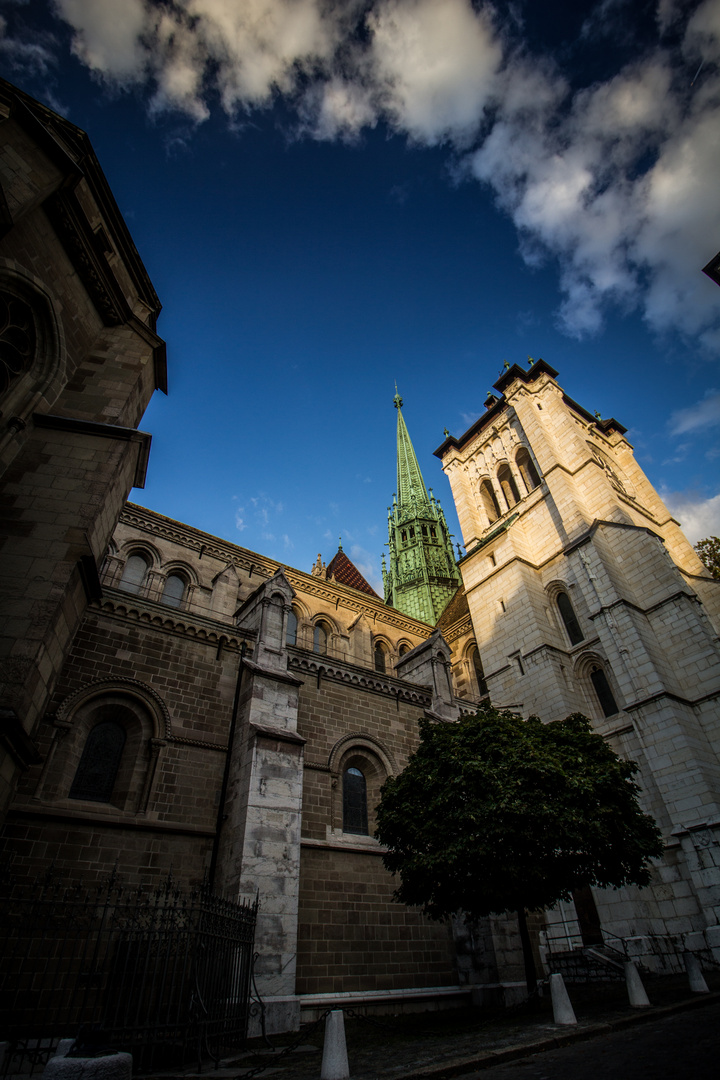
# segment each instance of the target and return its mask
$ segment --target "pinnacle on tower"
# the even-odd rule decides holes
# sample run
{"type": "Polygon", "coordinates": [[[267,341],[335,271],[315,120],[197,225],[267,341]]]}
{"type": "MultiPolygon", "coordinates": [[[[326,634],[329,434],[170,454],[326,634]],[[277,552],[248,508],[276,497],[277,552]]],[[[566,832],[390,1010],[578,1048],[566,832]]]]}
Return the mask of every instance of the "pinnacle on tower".
{"type": "Polygon", "coordinates": [[[397,412],[397,489],[388,512],[389,550],[389,570],[383,570],[385,602],[412,616],[434,626],[460,584],[460,577],[454,557],[452,542],[442,509],[432,493],[428,494],[402,412],[403,401],[395,386],[394,403],[397,412]]]}

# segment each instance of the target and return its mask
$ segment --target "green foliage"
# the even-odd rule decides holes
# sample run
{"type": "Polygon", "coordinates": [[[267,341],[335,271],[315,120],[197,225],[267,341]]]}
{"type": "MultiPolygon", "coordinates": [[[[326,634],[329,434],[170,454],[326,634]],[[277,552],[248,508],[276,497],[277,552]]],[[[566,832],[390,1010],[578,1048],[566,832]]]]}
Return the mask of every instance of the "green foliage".
{"type": "Polygon", "coordinates": [[[583,885],[618,886],[631,883],[643,885],[649,882],[649,860],[662,854],[660,831],[637,804],[636,764],[619,759],[602,738],[591,731],[589,720],[580,714],[545,725],[535,716],[527,720],[487,705],[474,716],[451,724],[421,720],[421,743],[402,774],[385,782],[377,815],[377,837],[388,849],[383,863],[401,878],[394,898],[403,903],[422,906],[429,916],[438,920],[460,909],[473,916],[552,906],[558,899],[569,899],[572,889],[583,885]]]}
{"type": "Polygon", "coordinates": [[[720,538],[715,536],[711,536],[701,540],[695,545],[695,550],[706,567],[710,572],[713,578],[720,579],[720,538]]]}

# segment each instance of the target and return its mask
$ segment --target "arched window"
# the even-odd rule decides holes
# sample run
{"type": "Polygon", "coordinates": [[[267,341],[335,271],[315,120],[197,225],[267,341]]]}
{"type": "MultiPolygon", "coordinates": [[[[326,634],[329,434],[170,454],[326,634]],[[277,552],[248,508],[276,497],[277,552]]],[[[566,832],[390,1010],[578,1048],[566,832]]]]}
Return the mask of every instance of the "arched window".
{"type": "Polygon", "coordinates": [[[145,557],[140,554],[133,554],[128,559],[125,565],[120,583],[119,588],[125,591],[136,594],[140,592],[144,579],[148,569],[148,563],[145,557]]]}
{"type": "Polygon", "coordinates": [[[619,710],[606,675],[604,671],[600,665],[596,664],[590,668],[590,678],[598,701],[605,717],[609,717],[617,714],[619,710]]]}
{"type": "Polygon", "coordinates": [[[374,664],[375,670],[381,673],[385,673],[387,668],[386,661],[386,657],[387,651],[385,645],[381,642],[376,642],[374,648],[374,664]]]}
{"type": "Polygon", "coordinates": [[[408,644],[404,643],[399,646],[399,656],[402,657],[412,650],[408,644]]]}
{"type": "Polygon", "coordinates": [[[36,350],[36,334],[32,311],[29,304],[4,290],[0,290],[0,394],[4,394],[12,381],[32,368],[36,350]]]}
{"type": "Polygon", "coordinates": [[[286,644],[293,646],[297,645],[298,619],[294,610],[292,608],[288,614],[286,636],[286,644]]]}
{"type": "Polygon", "coordinates": [[[321,622],[317,622],[314,627],[313,634],[313,652],[318,654],[327,655],[328,637],[328,630],[327,625],[321,622]]]}
{"type": "Polygon", "coordinates": [[[473,647],[470,654],[470,657],[473,668],[473,672],[475,679],[477,693],[480,698],[486,698],[489,694],[487,684],[485,680],[483,667],[477,647],[473,647]]]}
{"type": "Polygon", "coordinates": [[[567,593],[560,591],[556,597],[556,604],[568,635],[571,645],[577,645],[584,639],[584,635],[579,624],[570,599],[567,593]]]}
{"type": "Polygon", "coordinates": [[[510,508],[520,501],[520,495],[514,478],[510,469],[509,465],[505,464],[500,467],[497,474],[498,481],[500,485],[508,507],[510,508]]]}
{"type": "Polygon", "coordinates": [[[164,604],[178,608],[181,604],[185,593],[186,585],[185,580],[180,576],[176,574],[172,574],[167,577],[163,591],[161,600],[164,604]]]}
{"type": "Polygon", "coordinates": [[[110,802],[118,772],[126,739],[126,733],[122,726],[112,721],[104,721],[97,724],[89,733],[83,751],[69,794],[69,798],[104,802],[110,802]]]}
{"type": "Polygon", "coordinates": [[[499,504],[490,480],[484,479],[480,486],[480,492],[484,508],[490,523],[496,521],[501,515],[499,504]]]}
{"type": "Polygon", "coordinates": [[[364,835],[368,834],[367,794],[365,777],[358,768],[352,767],[346,769],[343,778],[343,832],[364,835]]]}
{"type": "Polygon", "coordinates": [[[540,485],[540,478],[534,463],[528,451],[525,447],[521,447],[518,451],[515,460],[519,471],[526,487],[528,493],[540,485]]]}

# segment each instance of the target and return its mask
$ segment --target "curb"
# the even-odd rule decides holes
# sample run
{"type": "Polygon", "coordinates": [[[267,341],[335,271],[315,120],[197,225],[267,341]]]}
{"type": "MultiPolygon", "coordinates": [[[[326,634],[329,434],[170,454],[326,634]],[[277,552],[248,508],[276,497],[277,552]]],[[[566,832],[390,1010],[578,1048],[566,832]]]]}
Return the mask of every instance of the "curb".
{"type": "Polygon", "coordinates": [[[431,1066],[422,1069],[400,1073],[401,1080],[442,1080],[473,1071],[479,1071],[546,1051],[560,1048],[567,1045],[588,1040],[675,1014],[720,1002],[720,992],[716,991],[669,1005],[639,1009],[630,1014],[610,1021],[595,1023],[573,1031],[551,1036],[532,1042],[487,1052],[472,1058],[458,1059],[441,1066],[431,1066]]]}

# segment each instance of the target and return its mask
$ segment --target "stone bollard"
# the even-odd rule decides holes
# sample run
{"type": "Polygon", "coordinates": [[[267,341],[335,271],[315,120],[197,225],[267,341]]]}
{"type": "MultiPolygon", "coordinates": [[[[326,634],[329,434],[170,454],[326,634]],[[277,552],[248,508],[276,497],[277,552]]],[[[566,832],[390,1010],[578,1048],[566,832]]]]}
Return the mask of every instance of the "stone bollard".
{"type": "Polygon", "coordinates": [[[549,976],[554,1021],[555,1025],[576,1025],[577,1021],[561,974],[557,973],[549,976]]]}
{"type": "Polygon", "coordinates": [[[685,966],[689,979],[689,987],[691,992],[696,993],[709,993],[709,988],[705,980],[698,960],[694,953],[686,950],[683,955],[685,966]]]}
{"type": "Polygon", "coordinates": [[[630,1005],[637,1008],[644,1007],[650,1007],[650,1003],[639,973],[635,964],[632,960],[624,963],[625,976],[630,1005]]]}
{"type": "Polygon", "coordinates": [[[320,1080],[349,1080],[349,1069],[344,1028],[344,1015],[342,1009],[334,1009],[326,1016],[325,1032],[320,1080]]]}

